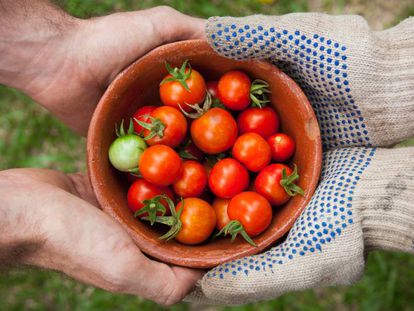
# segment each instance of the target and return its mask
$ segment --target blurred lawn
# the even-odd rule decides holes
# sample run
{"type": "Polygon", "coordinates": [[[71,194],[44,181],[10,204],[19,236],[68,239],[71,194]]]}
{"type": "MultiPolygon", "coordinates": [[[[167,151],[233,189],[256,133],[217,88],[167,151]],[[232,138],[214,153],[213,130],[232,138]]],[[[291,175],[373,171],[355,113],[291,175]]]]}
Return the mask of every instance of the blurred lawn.
{"type": "MultiPolygon", "coordinates": [[[[0,86],[0,169],[15,167],[44,167],[58,169],[68,172],[85,170],[85,140],[75,135],[59,122],[25,96],[14,90],[0,86]]],[[[311,290],[298,293],[288,294],[276,300],[238,307],[209,307],[204,310],[382,310],[414,310],[414,257],[403,254],[376,252],[370,254],[367,260],[367,270],[362,280],[353,286],[311,290]]],[[[186,13],[206,17],[213,15],[245,15],[254,13],[277,14],[299,11],[315,10],[339,13],[346,12],[365,14],[369,20],[373,5],[378,15],[388,16],[379,27],[393,25],[406,16],[414,15],[414,3],[407,1],[377,0],[373,1],[317,0],[310,1],[300,0],[202,0],[196,1],[164,0],[60,0],[59,4],[72,14],[81,17],[99,15],[118,10],[135,10],[163,4],[172,6],[186,13]],[[391,8],[386,11],[382,8],[387,5],[391,8]]],[[[84,311],[101,310],[163,310],[162,307],[136,297],[112,294],[80,284],[56,273],[36,270],[14,270],[0,276],[0,310],[80,310],[84,311]]],[[[191,306],[183,303],[173,307],[169,310],[201,310],[200,306],[191,306]]]]}

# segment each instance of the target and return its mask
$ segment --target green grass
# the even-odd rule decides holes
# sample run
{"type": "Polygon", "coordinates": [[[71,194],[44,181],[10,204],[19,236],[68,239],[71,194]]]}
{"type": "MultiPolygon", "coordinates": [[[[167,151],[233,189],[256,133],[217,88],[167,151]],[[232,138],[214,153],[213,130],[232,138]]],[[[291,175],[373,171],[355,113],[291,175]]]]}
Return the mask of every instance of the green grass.
{"type": "MultiPolygon", "coordinates": [[[[0,86],[0,169],[15,167],[45,167],[71,172],[85,169],[85,140],[75,135],[57,120],[25,96],[14,90],[0,86]]],[[[237,307],[221,307],[208,310],[252,311],[257,310],[373,310],[414,310],[414,257],[404,254],[375,252],[368,255],[366,272],[362,280],[353,286],[318,289],[288,294],[276,300],[237,307]]],[[[80,310],[85,311],[126,310],[155,311],[164,309],[151,302],[132,296],[112,294],[76,282],[54,272],[35,270],[12,270],[0,276],[0,310],[80,310]]],[[[183,12],[204,17],[215,15],[232,15],[236,16],[256,13],[275,14],[308,10],[307,1],[279,0],[270,5],[253,0],[201,0],[197,1],[123,0],[71,0],[58,2],[72,14],[81,17],[100,15],[113,11],[140,9],[162,4],[173,6],[183,12]]],[[[323,0],[324,9],[329,11],[335,5],[336,9],[345,7],[346,1],[323,0]]],[[[180,311],[198,308],[182,303],[170,309],[180,311]]],[[[413,12],[411,6],[405,11],[413,12]]],[[[414,140],[409,143],[414,144],[414,140]]]]}

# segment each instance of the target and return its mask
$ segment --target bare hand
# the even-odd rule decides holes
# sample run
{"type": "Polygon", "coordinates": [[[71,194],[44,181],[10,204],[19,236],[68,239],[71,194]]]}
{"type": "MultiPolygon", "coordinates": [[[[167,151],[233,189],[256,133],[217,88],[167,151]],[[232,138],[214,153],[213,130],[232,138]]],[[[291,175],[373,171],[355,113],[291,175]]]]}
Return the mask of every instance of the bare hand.
{"type": "Polygon", "coordinates": [[[19,263],[37,266],[60,271],[80,281],[109,291],[137,295],[164,305],[170,305],[179,301],[192,289],[196,282],[203,275],[200,271],[177,267],[172,267],[149,259],[143,255],[120,225],[96,207],[96,202],[87,178],[79,174],[67,175],[55,171],[35,169],[17,169],[0,172],[0,223],[3,233],[0,239],[0,256],[11,249],[20,254],[19,263]]]}
{"type": "Polygon", "coordinates": [[[25,6],[31,7],[31,12],[26,16],[17,3],[10,0],[2,0],[6,10],[0,13],[0,24],[10,25],[10,29],[6,27],[0,30],[0,51],[2,55],[0,62],[0,83],[21,89],[78,133],[85,135],[93,112],[106,87],[120,71],[152,49],[165,43],[189,39],[204,39],[204,20],[188,16],[168,7],[158,7],[141,11],[118,13],[106,16],[84,20],[74,18],[42,1],[26,1],[25,6]],[[10,12],[6,11],[10,5],[10,12]]]}

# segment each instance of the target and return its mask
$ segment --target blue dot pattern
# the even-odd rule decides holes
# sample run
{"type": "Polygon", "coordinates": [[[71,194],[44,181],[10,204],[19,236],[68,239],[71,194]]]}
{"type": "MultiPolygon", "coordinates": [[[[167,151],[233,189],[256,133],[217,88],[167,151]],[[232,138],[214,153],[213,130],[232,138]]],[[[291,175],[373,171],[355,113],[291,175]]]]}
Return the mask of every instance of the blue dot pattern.
{"type": "Polygon", "coordinates": [[[229,262],[215,268],[208,273],[206,277],[219,278],[241,275],[249,276],[252,271],[273,272],[273,269],[299,256],[323,251],[324,246],[332,242],[354,223],[353,206],[353,194],[364,170],[368,167],[376,150],[372,148],[341,148],[324,154],[324,166],[322,171],[321,182],[309,204],[291,229],[285,242],[262,254],[229,262]]]}
{"type": "Polygon", "coordinates": [[[329,38],[315,34],[305,34],[298,30],[291,31],[258,25],[249,25],[223,24],[219,22],[215,24],[216,31],[211,34],[212,43],[217,51],[227,57],[240,60],[250,58],[267,58],[294,79],[301,87],[312,104],[320,124],[323,146],[328,149],[353,146],[371,146],[368,130],[361,112],[351,94],[351,90],[349,81],[347,47],[329,38]]]}

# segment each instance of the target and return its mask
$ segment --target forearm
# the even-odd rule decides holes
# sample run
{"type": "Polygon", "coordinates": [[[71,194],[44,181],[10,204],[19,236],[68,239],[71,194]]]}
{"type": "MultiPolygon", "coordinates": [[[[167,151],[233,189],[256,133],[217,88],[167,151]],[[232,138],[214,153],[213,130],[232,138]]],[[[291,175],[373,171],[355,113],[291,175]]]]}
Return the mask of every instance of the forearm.
{"type": "Polygon", "coordinates": [[[76,22],[76,20],[59,9],[46,1],[14,0],[0,0],[0,56],[0,83],[20,89],[32,96],[42,91],[38,87],[38,79],[42,77],[54,75],[61,65],[57,61],[56,54],[62,53],[61,48],[61,43],[68,35],[68,31],[76,22]],[[51,58],[52,53],[55,55],[51,58]]]}

